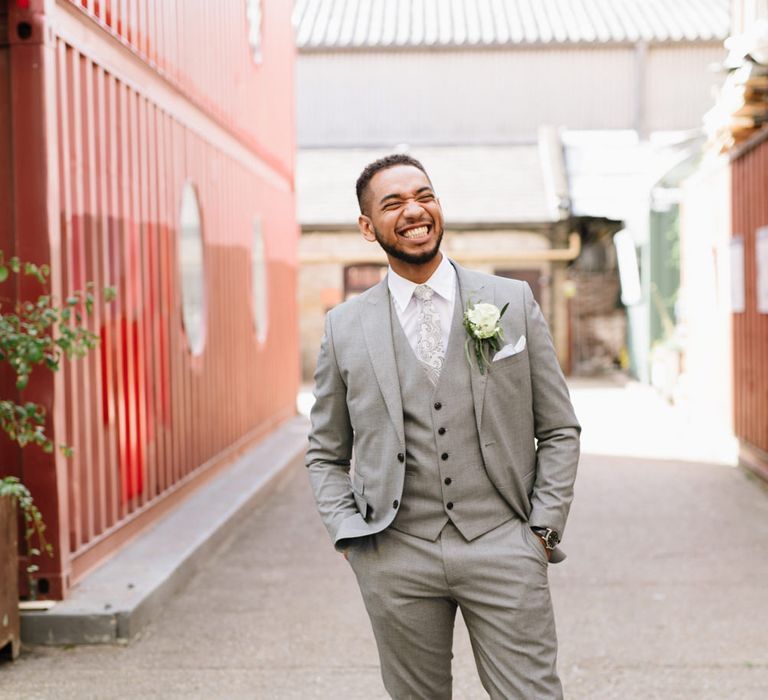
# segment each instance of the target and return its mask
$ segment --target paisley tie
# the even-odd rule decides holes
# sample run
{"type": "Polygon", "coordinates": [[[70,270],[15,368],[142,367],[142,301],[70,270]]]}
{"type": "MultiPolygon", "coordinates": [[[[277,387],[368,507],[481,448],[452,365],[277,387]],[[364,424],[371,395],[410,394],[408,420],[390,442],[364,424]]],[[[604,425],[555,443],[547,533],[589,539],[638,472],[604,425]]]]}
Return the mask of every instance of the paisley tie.
{"type": "Polygon", "coordinates": [[[445,355],[440,318],[432,300],[434,292],[428,285],[419,285],[414,290],[414,294],[420,303],[420,309],[416,347],[418,357],[425,364],[430,381],[436,385],[443,365],[445,355]]]}

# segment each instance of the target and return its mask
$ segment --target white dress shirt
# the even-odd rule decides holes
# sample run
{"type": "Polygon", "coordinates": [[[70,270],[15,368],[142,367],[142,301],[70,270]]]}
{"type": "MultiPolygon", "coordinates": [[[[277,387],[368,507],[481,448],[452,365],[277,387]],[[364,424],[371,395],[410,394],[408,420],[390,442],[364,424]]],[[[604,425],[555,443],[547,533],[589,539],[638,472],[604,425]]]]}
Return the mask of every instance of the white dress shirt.
{"type": "MultiPolygon", "coordinates": [[[[413,294],[415,288],[420,285],[406,279],[394,272],[390,266],[388,270],[388,286],[398,317],[407,339],[414,352],[418,356],[417,348],[418,326],[420,311],[420,302],[413,294]]],[[[424,284],[428,285],[434,292],[432,300],[440,319],[443,343],[443,347],[447,350],[448,340],[453,318],[457,279],[455,269],[443,254],[440,264],[431,277],[424,284]]]]}

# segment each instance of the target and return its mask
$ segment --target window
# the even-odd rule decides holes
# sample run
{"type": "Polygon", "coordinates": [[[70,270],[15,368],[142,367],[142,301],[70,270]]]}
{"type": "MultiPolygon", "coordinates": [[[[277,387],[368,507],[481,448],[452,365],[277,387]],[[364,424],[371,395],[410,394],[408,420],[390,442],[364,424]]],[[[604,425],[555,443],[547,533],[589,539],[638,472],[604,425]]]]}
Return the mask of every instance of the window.
{"type": "Polygon", "coordinates": [[[344,270],[344,299],[348,299],[359,294],[378,283],[382,280],[387,270],[387,266],[379,264],[359,264],[346,266],[344,270]]]}
{"type": "Polygon", "coordinates": [[[503,277],[520,280],[528,283],[531,289],[534,299],[540,304],[543,302],[541,297],[543,277],[542,271],[537,269],[495,269],[493,274],[503,277]]]}
{"type": "Polygon", "coordinates": [[[268,291],[266,258],[260,220],[256,220],[254,224],[252,244],[251,277],[251,289],[252,303],[256,332],[258,340],[261,344],[266,340],[268,321],[268,291]]]}
{"type": "Polygon", "coordinates": [[[197,355],[201,353],[204,345],[205,325],[205,299],[204,248],[202,236],[200,211],[196,192],[191,182],[186,182],[182,192],[180,217],[179,258],[181,282],[182,310],[183,323],[191,353],[197,355]]]}
{"type": "Polygon", "coordinates": [[[261,0],[246,0],[246,15],[248,26],[248,38],[252,56],[255,63],[260,64],[262,61],[262,5],[261,0]]]}

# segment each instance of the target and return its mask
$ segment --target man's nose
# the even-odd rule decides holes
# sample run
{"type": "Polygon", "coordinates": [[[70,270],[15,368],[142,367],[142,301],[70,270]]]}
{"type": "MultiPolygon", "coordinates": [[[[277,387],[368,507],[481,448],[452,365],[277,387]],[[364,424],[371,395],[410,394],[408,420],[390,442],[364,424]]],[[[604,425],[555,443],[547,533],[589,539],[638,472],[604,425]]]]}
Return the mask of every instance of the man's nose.
{"type": "Polygon", "coordinates": [[[414,200],[411,200],[406,203],[403,214],[407,218],[412,218],[417,219],[422,217],[424,212],[423,208],[420,203],[414,200]]]}

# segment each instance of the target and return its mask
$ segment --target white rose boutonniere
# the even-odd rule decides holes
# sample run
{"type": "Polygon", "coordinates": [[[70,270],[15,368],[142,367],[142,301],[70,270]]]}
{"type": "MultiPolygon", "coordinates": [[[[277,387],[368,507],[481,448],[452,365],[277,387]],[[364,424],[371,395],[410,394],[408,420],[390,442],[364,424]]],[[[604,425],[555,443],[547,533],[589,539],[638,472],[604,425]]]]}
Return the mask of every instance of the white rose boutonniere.
{"type": "Polygon", "coordinates": [[[491,351],[495,352],[502,348],[503,332],[499,323],[508,306],[508,302],[501,310],[493,304],[483,303],[474,304],[470,301],[464,314],[463,323],[468,335],[465,345],[465,350],[468,362],[471,366],[470,344],[472,344],[480,373],[484,374],[486,367],[490,365],[491,351]]]}

